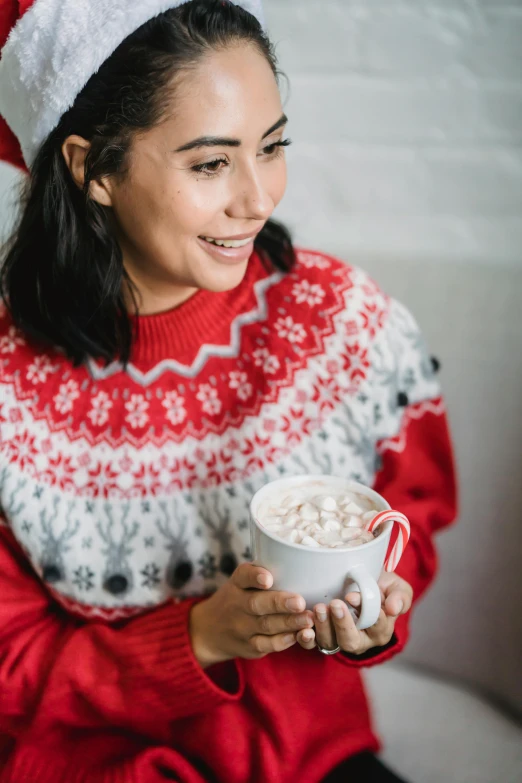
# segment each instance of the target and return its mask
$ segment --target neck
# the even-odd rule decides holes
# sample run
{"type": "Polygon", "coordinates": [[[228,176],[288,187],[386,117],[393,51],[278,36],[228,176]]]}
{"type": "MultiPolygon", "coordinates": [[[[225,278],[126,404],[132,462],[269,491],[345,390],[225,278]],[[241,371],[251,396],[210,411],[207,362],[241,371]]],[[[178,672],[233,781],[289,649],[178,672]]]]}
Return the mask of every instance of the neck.
{"type": "Polygon", "coordinates": [[[139,315],[154,315],[174,309],[188,300],[197,292],[197,288],[182,285],[176,286],[170,285],[165,287],[158,283],[152,284],[147,281],[142,280],[138,280],[133,276],[129,274],[134,292],[134,298],[129,288],[126,289],[124,297],[128,312],[133,314],[137,303],[139,315]]]}
{"type": "Polygon", "coordinates": [[[177,362],[190,367],[205,344],[230,345],[231,335],[231,325],[240,313],[258,313],[259,301],[254,284],[267,276],[267,272],[254,252],[249,262],[243,281],[237,287],[221,292],[214,292],[204,289],[198,289],[182,301],[178,299],[176,304],[173,297],[160,299],[155,312],[147,314],[140,311],[139,317],[136,321],[137,330],[132,357],[133,362],[142,365],[152,366],[166,359],[175,358],[177,362]]]}

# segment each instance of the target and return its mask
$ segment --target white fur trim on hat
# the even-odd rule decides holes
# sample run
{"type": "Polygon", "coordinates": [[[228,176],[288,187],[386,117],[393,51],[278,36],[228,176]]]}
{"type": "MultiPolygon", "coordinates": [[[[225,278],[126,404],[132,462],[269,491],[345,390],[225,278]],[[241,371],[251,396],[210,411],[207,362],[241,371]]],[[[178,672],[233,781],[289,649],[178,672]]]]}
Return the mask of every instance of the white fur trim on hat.
{"type": "MultiPolygon", "coordinates": [[[[76,97],[90,78],[126,37],[151,18],[171,8],[181,5],[184,0],[75,0],[36,0],[13,28],[3,49],[0,64],[0,112],[20,142],[25,162],[28,166],[32,164],[41,145],[58,123],[61,117],[73,104],[76,97]]],[[[234,0],[243,7],[264,23],[261,0],[234,0]]]]}

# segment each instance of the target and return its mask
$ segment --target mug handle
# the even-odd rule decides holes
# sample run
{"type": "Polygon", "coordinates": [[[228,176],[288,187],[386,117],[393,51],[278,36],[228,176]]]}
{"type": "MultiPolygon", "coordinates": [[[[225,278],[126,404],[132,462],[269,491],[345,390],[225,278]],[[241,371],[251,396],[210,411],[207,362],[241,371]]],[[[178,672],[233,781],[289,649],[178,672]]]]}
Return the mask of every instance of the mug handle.
{"type": "Polygon", "coordinates": [[[361,564],[351,567],[347,573],[347,581],[355,582],[359,589],[361,596],[361,603],[359,616],[355,624],[360,631],[368,628],[375,624],[379,616],[381,608],[381,596],[380,589],[376,581],[369,573],[364,565],[361,564]]]}

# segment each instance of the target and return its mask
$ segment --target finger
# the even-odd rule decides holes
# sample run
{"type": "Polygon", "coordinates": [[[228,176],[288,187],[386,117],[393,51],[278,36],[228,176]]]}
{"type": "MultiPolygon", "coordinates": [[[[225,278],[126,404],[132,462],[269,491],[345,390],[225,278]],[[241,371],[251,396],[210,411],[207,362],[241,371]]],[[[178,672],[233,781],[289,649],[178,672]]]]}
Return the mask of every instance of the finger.
{"type": "Polygon", "coordinates": [[[299,614],[305,611],[306,607],[306,603],[303,597],[290,592],[276,591],[262,591],[244,591],[244,610],[249,614],[256,616],[275,614],[283,614],[290,613],[299,614]]]}
{"type": "Polygon", "coordinates": [[[315,636],[317,645],[326,649],[334,649],[337,645],[334,629],[331,622],[329,608],[324,604],[319,604],[314,607],[315,636]]]}
{"type": "Polygon", "coordinates": [[[382,608],[377,621],[377,622],[365,631],[369,643],[367,644],[366,649],[386,645],[391,639],[393,634],[395,622],[395,618],[388,617],[382,608]]]}
{"type": "Polygon", "coordinates": [[[273,578],[269,571],[259,566],[252,565],[251,563],[243,563],[235,569],[231,577],[232,583],[240,589],[268,589],[272,587],[273,582],[273,578]]]}
{"type": "Polygon", "coordinates": [[[296,638],[299,645],[305,649],[310,650],[316,647],[315,634],[313,629],[309,629],[300,631],[296,634],[296,638]]]}
{"type": "Polygon", "coordinates": [[[403,613],[404,609],[404,600],[400,594],[394,593],[387,597],[385,601],[384,608],[386,615],[392,617],[396,617],[403,613]]]}
{"type": "Polygon", "coordinates": [[[361,604],[361,594],[358,592],[349,592],[345,597],[345,601],[349,603],[353,608],[359,608],[361,604]]]}
{"type": "Polygon", "coordinates": [[[396,617],[407,612],[411,608],[412,598],[412,593],[406,589],[395,589],[385,598],[384,608],[387,615],[394,617],[396,617]]]}
{"type": "Polygon", "coordinates": [[[301,613],[306,609],[306,603],[302,597],[294,593],[278,591],[268,591],[273,584],[273,577],[269,571],[259,566],[255,566],[249,563],[244,563],[237,568],[232,575],[231,580],[234,585],[242,590],[254,592],[245,592],[245,610],[252,615],[274,614],[291,612],[292,613],[301,613]]]}
{"type": "Polygon", "coordinates": [[[259,657],[274,652],[279,652],[289,648],[296,644],[296,635],[287,633],[273,636],[260,635],[256,635],[251,638],[248,643],[253,657],[259,657]]]}
{"type": "MultiPolygon", "coordinates": [[[[354,608],[359,608],[361,605],[361,593],[356,591],[348,593],[345,597],[345,601],[350,604],[354,608]]],[[[385,599],[385,594],[381,587],[380,591],[381,595],[381,603],[383,603],[385,599]]]]}
{"type": "Polygon", "coordinates": [[[338,645],[345,651],[356,654],[360,652],[363,645],[363,634],[357,629],[353,618],[346,605],[343,601],[336,599],[330,603],[332,621],[338,645]]]}
{"type": "Polygon", "coordinates": [[[269,614],[253,617],[251,635],[262,634],[270,636],[290,631],[293,632],[305,629],[312,629],[314,621],[312,612],[308,611],[298,615],[290,614],[269,614]]]}

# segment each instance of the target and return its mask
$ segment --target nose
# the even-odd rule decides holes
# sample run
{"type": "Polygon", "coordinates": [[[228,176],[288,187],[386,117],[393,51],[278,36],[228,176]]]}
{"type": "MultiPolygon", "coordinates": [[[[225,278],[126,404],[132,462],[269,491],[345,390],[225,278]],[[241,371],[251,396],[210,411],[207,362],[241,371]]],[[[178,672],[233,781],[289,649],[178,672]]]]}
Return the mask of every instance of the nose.
{"type": "Polygon", "coordinates": [[[226,212],[230,217],[266,221],[271,215],[274,210],[275,204],[257,166],[247,166],[238,174],[235,184],[234,192],[231,198],[226,212]]]}

